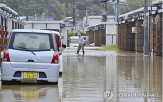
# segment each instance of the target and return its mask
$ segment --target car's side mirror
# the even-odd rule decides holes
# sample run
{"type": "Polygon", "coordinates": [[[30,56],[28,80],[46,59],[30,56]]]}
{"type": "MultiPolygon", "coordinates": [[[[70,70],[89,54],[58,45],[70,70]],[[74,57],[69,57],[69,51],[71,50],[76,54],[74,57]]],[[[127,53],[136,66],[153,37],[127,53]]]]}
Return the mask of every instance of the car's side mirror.
{"type": "Polygon", "coordinates": [[[61,47],[60,46],[59,51],[62,51],[66,48],[61,47]]]}
{"type": "Polygon", "coordinates": [[[64,39],[64,36],[61,36],[61,39],[64,39]]]}
{"type": "Polygon", "coordinates": [[[4,49],[6,48],[6,45],[1,45],[1,48],[4,49]]]}
{"type": "Polygon", "coordinates": [[[64,44],[61,45],[63,46],[61,47],[66,48],[66,45],[64,44]]]}

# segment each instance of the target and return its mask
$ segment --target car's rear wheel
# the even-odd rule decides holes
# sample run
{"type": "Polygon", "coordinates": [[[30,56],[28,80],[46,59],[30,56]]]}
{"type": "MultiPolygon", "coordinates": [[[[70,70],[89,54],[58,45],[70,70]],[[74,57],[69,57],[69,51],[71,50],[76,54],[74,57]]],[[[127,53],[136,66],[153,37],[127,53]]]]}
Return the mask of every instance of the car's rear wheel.
{"type": "Polygon", "coordinates": [[[47,82],[51,85],[58,85],[58,82],[47,82]]]}
{"type": "Polygon", "coordinates": [[[3,80],[1,81],[2,85],[19,85],[20,83],[20,81],[18,81],[14,80],[10,81],[3,80]]]}
{"type": "Polygon", "coordinates": [[[2,85],[7,85],[11,83],[11,81],[2,81],[4,80],[1,81],[2,85]]]}

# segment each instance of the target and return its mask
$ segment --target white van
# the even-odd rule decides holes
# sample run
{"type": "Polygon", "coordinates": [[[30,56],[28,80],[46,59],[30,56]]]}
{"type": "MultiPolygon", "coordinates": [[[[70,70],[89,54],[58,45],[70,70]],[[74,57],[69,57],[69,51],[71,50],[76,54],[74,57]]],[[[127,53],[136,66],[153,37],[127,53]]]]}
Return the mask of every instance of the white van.
{"type": "MultiPolygon", "coordinates": [[[[71,36],[70,39],[69,43],[70,47],[78,47],[79,43],[78,44],[79,36],[71,36]]],[[[87,47],[89,44],[89,36],[80,36],[84,38],[84,42],[86,45],[87,47]]]]}

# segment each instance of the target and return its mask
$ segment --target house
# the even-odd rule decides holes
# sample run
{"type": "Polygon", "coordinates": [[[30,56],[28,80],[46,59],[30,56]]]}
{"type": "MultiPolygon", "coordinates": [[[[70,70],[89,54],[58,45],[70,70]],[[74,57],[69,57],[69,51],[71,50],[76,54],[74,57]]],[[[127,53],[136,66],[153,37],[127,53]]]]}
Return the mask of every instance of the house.
{"type": "Polygon", "coordinates": [[[85,17],[83,18],[85,26],[86,31],[88,36],[89,36],[90,44],[93,43],[95,43],[95,46],[107,45],[116,44],[116,26],[115,17],[113,16],[107,16],[107,22],[102,22],[101,19],[102,21],[102,16],[87,16],[89,17],[85,17]]]}
{"type": "Polygon", "coordinates": [[[9,7],[7,5],[3,4],[0,3],[0,33],[2,38],[3,36],[1,35],[8,35],[11,31],[13,29],[23,29],[25,24],[25,22],[21,21],[18,15],[18,13],[9,7]]]}
{"type": "Polygon", "coordinates": [[[144,20],[144,8],[137,9],[124,14],[119,16],[118,21],[119,21],[117,25],[118,42],[119,48],[126,51],[130,51],[143,52],[144,50],[144,39],[147,39],[149,43],[149,50],[153,53],[157,55],[162,55],[162,43],[163,39],[162,32],[162,22],[163,6],[162,4],[163,0],[153,0],[152,3],[152,5],[148,7],[148,13],[146,13],[146,15],[148,18],[148,24],[149,25],[145,25],[144,20]],[[144,27],[147,26],[148,26],[148,29],[146,31],[148,36],[147,37],[145,36],[144,38],[144,27]]]}
{"type": "MultiPolygon", "coordinates": [[[[68,31],[69,32],[74,32],[72,31],[78,32],[79,28],[79,27],[83,26],[83,20],[82,19],[76,20],[75,19],[75,24],[73,29],[73,18],[71,17],[67,17],[64,19],[60,21],[63,21],[63,23],[65,26],[65,27],[68,31]]],[[[83,32],[84,32],[84,31],[83,30],[83,32]]]]}

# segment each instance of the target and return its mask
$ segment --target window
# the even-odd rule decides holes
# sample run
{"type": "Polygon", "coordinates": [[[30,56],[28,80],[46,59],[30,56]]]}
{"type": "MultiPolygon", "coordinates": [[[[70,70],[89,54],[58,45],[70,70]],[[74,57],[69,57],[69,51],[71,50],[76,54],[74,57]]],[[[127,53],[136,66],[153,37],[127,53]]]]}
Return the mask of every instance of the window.
{"type": "Polygon", "coordinates": [[[12,47],[14,49],[19,49],[23,50],[20,48],[26,48],[30,50],[37,51],[45,50],[49,50],[53,49],[54,50],[53,44],[51,43],[49,42],[51,42],[50,39],[50,35],[46,34],[32,33],[16,33],[14,36],[12,47]]]}

